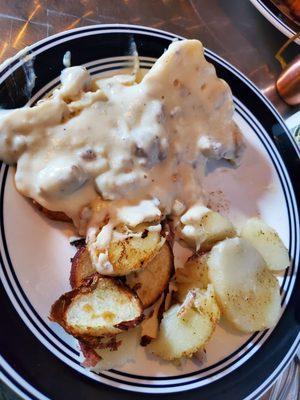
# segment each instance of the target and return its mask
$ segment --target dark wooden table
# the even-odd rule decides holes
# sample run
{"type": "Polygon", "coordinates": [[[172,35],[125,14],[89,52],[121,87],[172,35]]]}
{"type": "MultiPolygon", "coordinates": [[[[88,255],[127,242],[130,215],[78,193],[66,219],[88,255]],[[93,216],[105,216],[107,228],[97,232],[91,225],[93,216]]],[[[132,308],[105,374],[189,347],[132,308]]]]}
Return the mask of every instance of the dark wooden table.
{"type": "MultiPolygon", "coordinates": [[[[274,28],[253,6],[248,0],[82,0],[78,1],[58,0],[0,0],[0,62],[11,56],[21,49],[45,37],[61,31],[92,24],[111,23],[128,23],[145,25],[160,29],[164,29],[189,38],[196,38],[201,40],[205,46],[222,56],[248,76],[270,99],[281,114],[285,118],[295,113],[299,108],[287,106],[278,96],[276,92],[274,82],[280,71],[280,66],[274,56],[278,49],[286,42],[287,38],[274,28]]],[[[16,399],[9,389],[0,384],[0,400],[16,399]]],[[[299,46],[291,43],[286,54],[287,59],[291,59],[299,53],[299,46]]]]}

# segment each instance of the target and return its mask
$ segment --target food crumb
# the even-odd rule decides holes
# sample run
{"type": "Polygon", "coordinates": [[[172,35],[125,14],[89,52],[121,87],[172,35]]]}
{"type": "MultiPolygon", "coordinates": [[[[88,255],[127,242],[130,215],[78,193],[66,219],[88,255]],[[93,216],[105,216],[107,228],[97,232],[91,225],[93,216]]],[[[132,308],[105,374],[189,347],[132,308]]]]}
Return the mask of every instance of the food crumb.
{"type": "Polygon", "coordinates": [[[217,191],[213,191],[209,192],[208,197],[208,202],[207,207],[212,209],[213,211],[218,212],[223,212],[227,213],[229,210],[229,206],[230,206],[229,202],[226,198],[224,192],[220,190],[215,190],[217,191]]]}

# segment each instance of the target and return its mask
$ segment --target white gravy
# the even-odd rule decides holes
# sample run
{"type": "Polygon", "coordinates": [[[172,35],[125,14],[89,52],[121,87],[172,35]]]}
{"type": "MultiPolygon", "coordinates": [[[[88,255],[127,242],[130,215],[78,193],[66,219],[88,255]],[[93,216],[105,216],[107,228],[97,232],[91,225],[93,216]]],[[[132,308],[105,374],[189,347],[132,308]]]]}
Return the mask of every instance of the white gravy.
{"type": "Polygon", "coordinates": [[[17,164],[15,181],[18,191],[50,210],[63,212],[72,218],[76,226],[82,224],[81,219],[90,219],[97,206],[92,206],[100,199],[105,200],[116,219],[127,224],[151,220],[171,213],[174,206],[180,204],[183,211],[199,200],[205,202],[201,186],[205,164],[208,158],[237,160],[241,146],[241,136],[233,120],[233,103],[230,88],[225,82],[217,77],[214,67],[205,60],[201,43],[195,39],[173,42],[140,83],[135,83],[135,75],[117,75],[107,79],[91,80],[89,73],[84,67],[71,67],[63,70],[61,76],[61,86],[49,97],[42,100],[34,107],[0,112],[0,158],[10,164],[17,164]]]}

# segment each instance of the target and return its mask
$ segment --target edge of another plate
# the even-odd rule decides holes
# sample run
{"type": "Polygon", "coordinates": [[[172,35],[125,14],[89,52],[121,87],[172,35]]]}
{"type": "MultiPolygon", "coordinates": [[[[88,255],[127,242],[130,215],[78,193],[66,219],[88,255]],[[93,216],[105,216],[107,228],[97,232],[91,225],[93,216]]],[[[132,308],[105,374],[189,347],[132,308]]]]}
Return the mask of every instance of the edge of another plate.
{"type": "MultiPolygon", "coordinates": [[[[288,18],[285,16],[284,20],[279,17],[281,14],[279,9],[272,3],[272,9],[267,6],[266,3],[270,4],[270,0],[266,1],[258,0],[249,0],[257,10],[275,27],[282,33],[289,38],[293,37],[297,32],[294,27],[288,25],[288,18]],[[278,12],[275,15],[275,9],[278,12]]],[[[294,40],[294,42],[300,45],[300,38],[294,40]]]]}

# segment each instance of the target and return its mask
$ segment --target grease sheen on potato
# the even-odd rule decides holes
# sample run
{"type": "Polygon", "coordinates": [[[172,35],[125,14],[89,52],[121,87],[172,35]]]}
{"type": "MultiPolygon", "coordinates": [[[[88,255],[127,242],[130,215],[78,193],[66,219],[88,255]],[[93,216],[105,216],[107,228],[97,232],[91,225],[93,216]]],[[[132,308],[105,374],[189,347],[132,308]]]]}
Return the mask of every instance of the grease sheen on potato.
{"type": "Polygon", "coordinates": [[[268,269],[262,257],[252,245],[244,239],[238,238],[232,238],[224,241],[216,245],[212,250],[208,259],[209,275],[209,279],[214,287],[217,299],[222,311],[228,320],[238,329],[244,332],[252,332],[273,327],[278,321],[280,314],[280,304],[281,300],[278,281],[268,269]]]}
{"type": "Polygon", "coordinates": [[[231,222],[226,218],[220,214],[200,204],[196,204],[187,211],[180,219],[181,223],[178,227],[177,231],[182,243],[194,250],[208,251],[212,248],[214,244],[226,238],[235,236],[236,232],[231,222]]]}
{"type": "Polygon", "coordinates": [[[208,254],[194,254],[188,259],[182,268],[177,268],[175,272],[176,286],[177,286],[176,297],[179,302],[183,302],[189,290],[194,289],[192,288],[206,289],[209,283],[208,278],[208,269],[207,262],[208,254]]]}
{"type": "Polygon", "coordinates": [[[288,267],[290,263],[288,251],[276,231],[261,220],[257,218],[250,218],[243,227],[241,231],[241,236],[249,241],[257,250],[261,254],[265,261],[268,268],[273,271],[282,270],[288,267]]]}
{"type": "Polygon", "coordinates": [[[142,303],[145,308],[151,306],[161,295],[168,285],[169,281],[174,270],[173,259],[173,253],[169,244],[166,241],[157,254],[141,269],[126,276],[126,283],[130,288],[136,292],[142,303]]]}
{"type": "Polygon", "coordinates": [[[163,318],[161,322],[157,339],[152,341],[147,347],[148,350],[164,360],[175,360],[184,357],[192,357],[198,350],[202,349],[209,340],[214,331],[216,324],[220,317],[220,312],[215,299],[213,287],[210,284],[206,290],[194,289],[189,291],[183,303],[174,305],[163,314],[163,318]]]}

